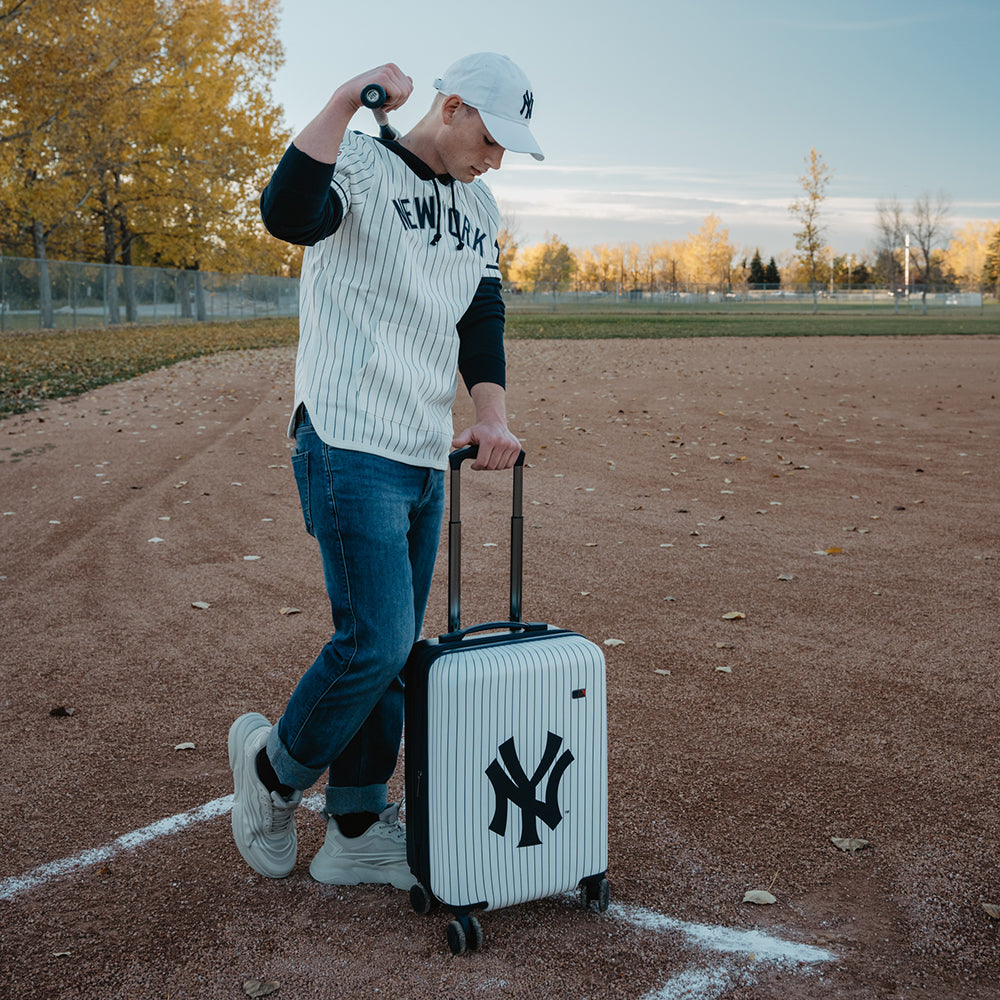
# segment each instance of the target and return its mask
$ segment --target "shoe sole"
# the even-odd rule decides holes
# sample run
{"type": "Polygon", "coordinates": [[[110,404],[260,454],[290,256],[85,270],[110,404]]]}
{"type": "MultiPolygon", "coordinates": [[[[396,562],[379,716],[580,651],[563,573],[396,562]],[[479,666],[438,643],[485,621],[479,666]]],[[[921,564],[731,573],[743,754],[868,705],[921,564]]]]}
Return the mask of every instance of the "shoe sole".
{"type": "Polygon", "coordinates": [[[330,885],[348,886],[367,885],[391,885],[402,891],[408,891],[418,881],[411,875],[406,880],[404,885],[380,875],[378,869],[355,866],[350,873],[339,873],[325,877],[318,877],[314,870],[314,866],[318,860],[318,856],[310,866],[310,874],[313,879],[321,884],[330,885]]]}

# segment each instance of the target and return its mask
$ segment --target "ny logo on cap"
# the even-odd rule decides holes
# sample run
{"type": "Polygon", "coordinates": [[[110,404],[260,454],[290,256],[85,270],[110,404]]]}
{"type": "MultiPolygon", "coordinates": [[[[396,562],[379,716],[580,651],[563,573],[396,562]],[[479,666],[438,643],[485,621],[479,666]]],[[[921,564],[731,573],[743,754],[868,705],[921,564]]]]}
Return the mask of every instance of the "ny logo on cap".
{"type": "Polygon", "coordinates": [[[519,113],[528,120],[530,120],[532,116],[533,104],[533,95],[529,90],[524,92],[522,106],[519,113]]]}

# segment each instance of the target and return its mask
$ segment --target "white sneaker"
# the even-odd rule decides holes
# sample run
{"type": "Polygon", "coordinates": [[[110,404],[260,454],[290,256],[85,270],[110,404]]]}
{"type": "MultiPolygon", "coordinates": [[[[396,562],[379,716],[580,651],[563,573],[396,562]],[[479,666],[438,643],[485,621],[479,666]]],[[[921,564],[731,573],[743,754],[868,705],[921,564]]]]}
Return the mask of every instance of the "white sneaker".
{"type": "Polygon", "coordinates": [[[297,791],[287,800],[277,792],[269,792],[257,774],[256,761],[259,751],[266,745],[271,726],[265,717],[257,713],[248,713],[237,719],[230,728],[228,739],[229,762],[233,772],[235,789],[231,818],[234,839],[242,857],[258,873],[271,878],[287,877],[295,865],[297,850],[297,835],[294,820],[294,811],[302,798],[302,791],[297,791]]]}
{"type": "Polygon", "coordinates": [[[379,819],[363,834],[355,838],[347,838],[341,832],[334,817],[329,818],[324,844],[310,865],[310,873],[314,879],[324,884],[341,885],[355,885],[364,883],[391,884],[398,889],[408,891],[415,882],[407,862],[405,828],[398,818],[399,804],[393,804],[380,814],[379,819]]]}

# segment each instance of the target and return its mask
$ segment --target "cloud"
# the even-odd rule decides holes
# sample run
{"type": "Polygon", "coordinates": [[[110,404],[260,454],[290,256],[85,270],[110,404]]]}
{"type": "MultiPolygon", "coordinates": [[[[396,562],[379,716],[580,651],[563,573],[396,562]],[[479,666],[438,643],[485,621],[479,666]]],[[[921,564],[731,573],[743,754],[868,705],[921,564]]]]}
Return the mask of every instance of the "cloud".
{"type": "MultiPolygon", "coordinates": [[[[714,173],[682,168],[635,165],[554,167],[543,170],[506,164],[502,172],[489,180],[503,212],[514,221],[524,243],[542,239],[546,232],[555,232],[575,245],[680,239],[697,230],[708,215],[717,215],[735,243],[791,247],[799,224],[788,208],[800,191],[795,177],[720,171],[714,173]]],[[[827,196],[820,208],[828,242],[844,251],[860,251],[874,242],[877,194],[853,193],[827,196]]],[[[956,230],[969,221],[1000,218],[1000,202],[992,201],[954,202],[951,221],[956,230]]]]}

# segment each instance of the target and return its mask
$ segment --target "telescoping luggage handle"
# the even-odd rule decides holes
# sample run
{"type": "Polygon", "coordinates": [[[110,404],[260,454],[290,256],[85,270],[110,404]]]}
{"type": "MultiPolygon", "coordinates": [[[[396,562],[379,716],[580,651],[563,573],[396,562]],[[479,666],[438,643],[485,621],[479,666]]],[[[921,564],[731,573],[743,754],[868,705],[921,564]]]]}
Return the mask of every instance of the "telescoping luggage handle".
{"type": "Polygon", "coordinates": [[[523,557],[523,517],[522,510],[524,451],[520,452],[513,469],[513,494],[510,539],[510,596],[509,621],[476,626],[462,632],[460,622],[461,556],[460,468],[465,459],[474,459],[478,453],[477,445],[470,445],[452,453],[449,458],[450,470],[448,585],[448,634],[441,640],[460,639],[465,633],[495,627],[534,628],[536,623],[528,624],[521,620],[523,557]]]}

